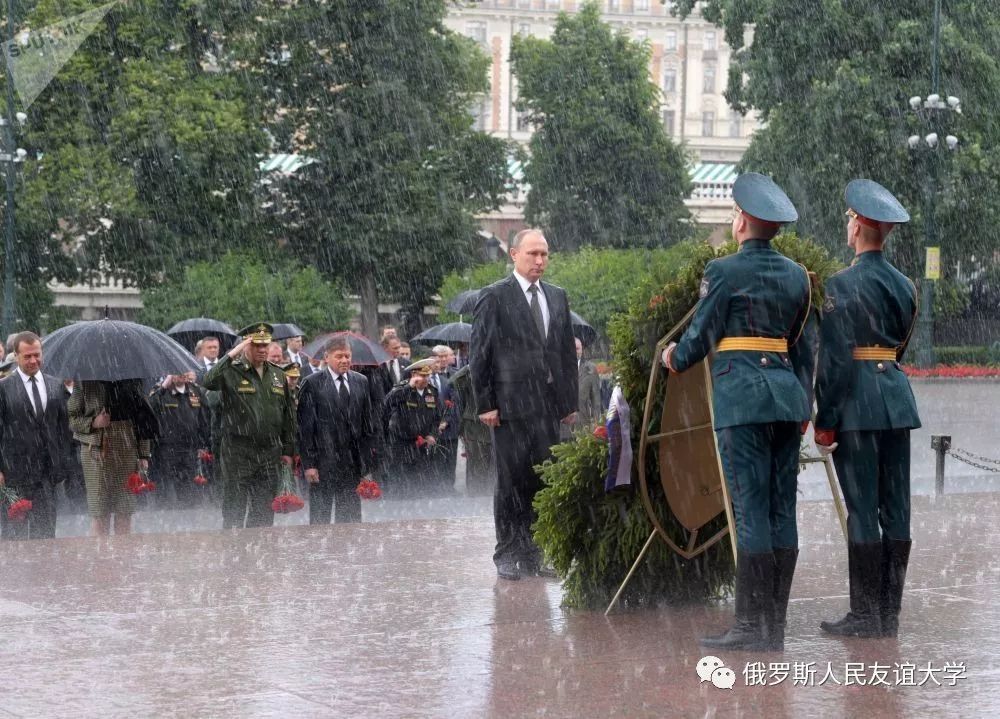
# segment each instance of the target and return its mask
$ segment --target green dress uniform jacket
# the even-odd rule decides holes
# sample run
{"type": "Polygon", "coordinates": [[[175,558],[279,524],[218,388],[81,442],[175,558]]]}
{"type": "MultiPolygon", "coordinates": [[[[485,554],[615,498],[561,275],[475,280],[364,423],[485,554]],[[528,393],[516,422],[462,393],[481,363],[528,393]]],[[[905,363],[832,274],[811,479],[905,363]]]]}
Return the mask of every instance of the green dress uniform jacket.
{"type": "Polygon", "coordinates": [[[716,429],[742,425],[776,422],[803,422],[811,417],[814,349],[801,335],[810,308],[810,282],[805,269],[772,248],[769,241],[752,239],[744,241],[738,253],[711,261],[706,266],[700,290],[700,299],[692,321],[673,352],[672,363],[679,373],[705,358],[724,337],[758,337],[788,339],[788,353],[739,350],[718,352],[712,365],[714,424],[716,429]]]}
{"type": "Polygon", "coordinates": [[[859,254],[854,264],[829,278],[826,283],[816,388],[818,410],[815,425],[818,429],[846,431],[913,429],[921,426],[913,393],[907,378],[900,366],[917,313],[917,294],[913,283],[888,262],[880,250],[859,254]],[[855,360],[852,353],[858,347],[878,347],[895,351],[895,360],[855,360]]]}
{"type": "Polygon", "coordinates": [[[218,410],[221,414],[221,430],[223,438],[234,438],[264,446],[280,446],[282,455],[292,456],[294,452],[295,422],[292,406],[292,399],[284,373],[279,366],[265,361],[263,374],[259,375],[249,363],[243,360],[234,360],[227,355],[214,366],[205,376],[203,385],[206,389],[220,392],[218,410]]]}

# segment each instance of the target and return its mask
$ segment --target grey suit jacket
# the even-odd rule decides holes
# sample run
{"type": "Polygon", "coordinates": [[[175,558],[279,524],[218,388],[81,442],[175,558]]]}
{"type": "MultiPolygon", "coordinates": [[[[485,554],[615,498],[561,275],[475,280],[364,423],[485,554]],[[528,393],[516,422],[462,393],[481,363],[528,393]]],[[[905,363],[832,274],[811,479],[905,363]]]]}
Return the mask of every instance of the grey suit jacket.
{"type": "Polygon", "coordinates": [[[0,466],[8,482],[15,486],[40,482],[57,483],[65,477],[72,448],[72,437],[68,420],[66,392],[61,380],[47,375],[41,375],[47,394],[45,410],[40,418],[36,416],[33,403],[17,371],[0,381],[0,466]]]}

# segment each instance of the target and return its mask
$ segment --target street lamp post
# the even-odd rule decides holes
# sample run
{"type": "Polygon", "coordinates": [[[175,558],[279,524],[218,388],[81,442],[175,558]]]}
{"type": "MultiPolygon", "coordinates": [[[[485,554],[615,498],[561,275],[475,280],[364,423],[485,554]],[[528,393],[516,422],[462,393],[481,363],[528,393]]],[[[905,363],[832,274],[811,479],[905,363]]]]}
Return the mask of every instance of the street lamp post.
{"type": "Polygon", "coordinates": [[[933,345],[933,311],[934,281],[939,280],[940,256],[935,217],[938,177],[939,147],[942,151],[953,152],[958,148],[959,140],[954,134],[946,134],[956,116],[962,112],[960,99],[949,95],[945,101],[941,99],[939,84],[939,44],[941,5],[940,0],[936,0],[934,9],[932,59],[932,91],[926,99],[916,96],[909,98],[910,109],[927,134],[923,136],[916,134],[909,136],[907,143],[913,154],[919,153],[925,160],[924,186],[925,270],[921,285],[920,311],[916,329],[915,363],[920,368],[932,367],[935,361],[933,345]],[[943,146],[940,140],[943,133],[945,136],[943,146]]]}

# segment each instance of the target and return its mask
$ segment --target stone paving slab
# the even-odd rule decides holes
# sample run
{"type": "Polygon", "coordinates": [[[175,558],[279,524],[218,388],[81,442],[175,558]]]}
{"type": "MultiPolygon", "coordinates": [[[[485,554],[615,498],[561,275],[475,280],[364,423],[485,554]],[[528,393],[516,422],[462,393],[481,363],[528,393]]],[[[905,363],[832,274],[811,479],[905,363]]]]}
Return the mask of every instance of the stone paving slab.
{"type": "Polygon", "coordinates": [[[819,620],[839,617],[846,609],[846,554],[830,502],[799,503],[802,551],[790,602],[787,649],[783,654],[726,653],[719,656],[737,675],[731,691],[698,681],[696,637],[727,627],[732,605],[675,607],[614,614],[561,610],[559,584],[551,580],[497,581],[491,562],[493,534],[489,518],[391,521],[358,525],[78,538],[0,544],[0,666],[5,667],[0,717],[494,717],[849,717],[996,716],[1000,710],[1000,532],[1000,493],[914,497],[914,549],[899,640],[829,640],[820,635],[819,620]],[[817,666],[812,685],[746,686],[744,668],[754,661],[817,666]],[[886,667],[888,686],[818,685],[829,663],[836,679],[845,682],[847,662],[886,667]],[[965,662],[965,674],[953,687],[933,685],[919,667],[940,669],[948,662],[965,662]],[[914,664],[916,686],[895,683],[894,664],[914,664]]]}

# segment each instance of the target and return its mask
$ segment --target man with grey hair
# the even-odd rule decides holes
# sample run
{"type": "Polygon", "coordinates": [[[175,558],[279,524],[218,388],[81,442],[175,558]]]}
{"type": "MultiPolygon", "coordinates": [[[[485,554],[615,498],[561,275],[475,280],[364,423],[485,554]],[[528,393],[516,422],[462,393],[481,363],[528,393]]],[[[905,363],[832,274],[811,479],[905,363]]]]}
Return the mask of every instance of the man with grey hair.
{"type": "Polygon", "coordinates": [[[541,554],[530,533],[535,516],[531,502],[542,484],[533,467],[550,457],[550,447],[559,442],[559,423],[574,424],[578,401],[576,354],[568,301],[564,289],[541,281],[549,261],[549,246],[541,230],[529,229],[516,234],[509,251],[515,270],[510,276],[482,289],[475,307],[471,343],[471,372],[480,421],[492,429],[497,471],[494,512],[497,541],[494,559],[500,579],[517,580],[523,575],[552,575],[543,566],[541,554]]]}

